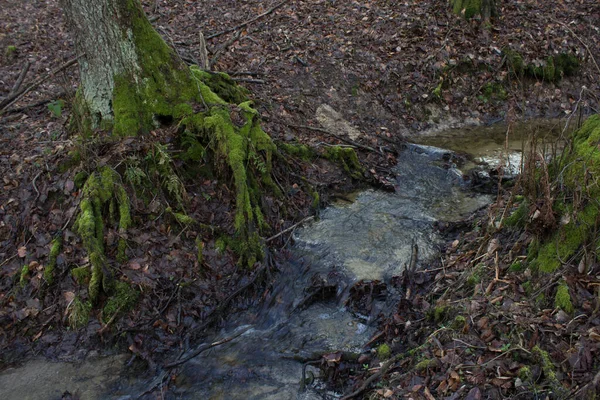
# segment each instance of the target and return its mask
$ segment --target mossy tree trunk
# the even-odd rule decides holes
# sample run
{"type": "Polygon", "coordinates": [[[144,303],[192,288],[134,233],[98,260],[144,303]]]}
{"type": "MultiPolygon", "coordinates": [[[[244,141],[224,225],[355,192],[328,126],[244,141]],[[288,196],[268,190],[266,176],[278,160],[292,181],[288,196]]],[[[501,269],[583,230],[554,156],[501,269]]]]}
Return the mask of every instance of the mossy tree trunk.
{"type": "MultiPolygon", "coordinates": [[[[208,151],[222,174],[233,178],[236,193],[234,234],[230,246],[240,257],[240,261],[250,266],[262,257],[261,230],[268,228],[261,211],[262,190],[278,191],[271,179],[271,156],[276,149],[270,137],[261,129],[259,116],[246,95],[245,89],[239,87],[226,74],[210,73],[185,65],[152,27],[138,0],[61,0],[80,60],[81,83],[73,109],[74,118],[82,134],[93,134],[97,128],[117,137],[141,135],[157,127],[158,121],[174,121],[182,130],[181,140],[188,146],[183,156],[195,160],[208,151]]],[[[127,195],[120,172],[108,165],[90,174],[83,188],[79,214],[75,226],[89,255],[92,273],[89,286],[89,297],[93,303],[102,290],[111,291],[107,276],[107,253],[105,243],[105,223],[111,221],[111,210],[119,209],[118,229],[121,236],[117,259],[123,263],[126,259],[125,233],[132,223],[127,195]]],[[[158,173],[181,212],[185,214],[181,193],[183,187],[167,153],[161,150],[158,173]]]]}
{"type": "Polygon", "coordinates": [[[173,115],[172,105],[180,103],[185,93],[178,90],[190,85],[190,71],[154,30],[145,15],[138,0],[61,0],[70,29],[74,37],[80,66],[81,80],[77,111],[80,118],[86,117],[85,125],[91,128],[103,128],[121,136],[135,135],[151,128],[156,115],[173,115]]]}
{"type": "Polygon", "coordinates": [[[454,13],[458,15],[464,15],[465,19],[470,19],[476,15],[480,15],[484,21],[489,21],[491,17],[497,16],[496,0],[451,0],[454,13]]]}

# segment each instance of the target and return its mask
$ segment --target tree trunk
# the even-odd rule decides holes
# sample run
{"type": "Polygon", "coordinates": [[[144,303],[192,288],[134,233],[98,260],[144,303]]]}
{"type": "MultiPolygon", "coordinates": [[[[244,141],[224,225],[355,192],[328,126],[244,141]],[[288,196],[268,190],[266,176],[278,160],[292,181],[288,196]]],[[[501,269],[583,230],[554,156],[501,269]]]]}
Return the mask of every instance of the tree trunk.
{"type": "MultiPolygon", "coordinates": [[[[146,17],[138,0],[62,0],[69,27],[74,36],[78,55],[83,55],[79,60],[81,76],[81,86],[78,100],[83,107],[78,107],[80,116],[88,119],[92,128],[101,128],[111,130],[118,135],[133,135],[151,129],[157,115],[173,115],[172,104],[177,103],[175,97],[181,97],[177,90],[190,85],[190,71],[155,31],[146,17]]],[[[188,93],[188,97],[195,97],[188,93]]]]}
{"type": "MultiPolygon", "coordinates": [[[[259,233],[266,225],[261,209],[261,192],[265,187],[275,191],[279,190],[271,179],[271,156],[276,148],[270,137],[261,129],[258,111],[253,108],[245,90],[237,86],[227,75],[203,71],[197,67],[188,67],[154,30],[145,15],[138,0],[61,0],[80,56],[81,85],[73,109],[75,120],[80,122],[78,128],[89,134],[96,128],[109,131],[118,136],[130,136],[145,133],[157,126],[159,121],[176,121],[185,132],[185,140],[188,147],[182,156],[198,161],[203,158],[204,151],[212,151],[211,157],[219,167],[227,166],[236,188],[234,225],[235,233],[229,246],[240,255],[240,260],[251,266],[263,256],[259,233]]],[[[105,265],[103,248],[105,211],[114,200],[123,210],[119,227],[124,232],[130,225],[128,202],[119,178],[113,177],[110,167],[90,175],[84,186],[79,216],[76,225],[90,256],[93,274],[90,283],[90,298],[97,299],[105,265]]],[[[170,156],[162,149],[163,156],[154,155],[155,163],[165,167],[157,169],[162,184],[182,209],[181,196],[182,186],[171,165],[170,156]]],[[[217,168],[226,175],[226,168],[217,168]]]]}
{"type": "Polygon", "coordinates": [[[451,0],[454,13],[458,15],[463,15],[467,20],[477,15],[481,15],[484,21],[489,21],[490,17],[494,17],[497,15],[496,0],[451,0]]]}

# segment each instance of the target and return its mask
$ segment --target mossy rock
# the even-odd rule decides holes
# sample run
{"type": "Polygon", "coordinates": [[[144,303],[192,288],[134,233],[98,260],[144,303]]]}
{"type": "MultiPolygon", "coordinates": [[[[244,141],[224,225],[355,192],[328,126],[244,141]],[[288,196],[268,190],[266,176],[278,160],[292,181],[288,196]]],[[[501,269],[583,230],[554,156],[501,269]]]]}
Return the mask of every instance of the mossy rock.
{"type": "Polygon", "coordinates": [[[354,149],[352,148],[340,146],[330,146],[326,148],[323,156],[327,159],[336,163],[342,167],[347,174],[356,179],[364,179],[364,167],[362,166],[354,149]]]}

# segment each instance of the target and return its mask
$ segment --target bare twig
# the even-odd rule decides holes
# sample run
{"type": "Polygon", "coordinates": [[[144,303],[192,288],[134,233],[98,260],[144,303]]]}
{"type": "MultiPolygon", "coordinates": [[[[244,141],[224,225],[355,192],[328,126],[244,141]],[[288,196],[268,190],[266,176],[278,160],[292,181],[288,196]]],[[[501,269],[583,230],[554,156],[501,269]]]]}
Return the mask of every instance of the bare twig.
{"type": "Polygon", "coordinates": [[[16,94],[19,90],[30,67],[30,63],[26,62],[18,78],[10,92],[9,97],[16,94]]]}
{"type": "Polygon", "coordinates": [[[590,49],[588,45],[566,24],[560,21],[556,20],[553,20],[556,22],[561,25],[566,29],[584,46],[588,52],[588,54],[592,60],[596,67],[599,73],[600,73],[600,67],[596,61],[593,55],[593,53],[590,49]]]}
{"type": "Polygon", "coordinates": [[[264,84],[267,82],[264,80],[260,79],[242,78],[231,78],[236,82],[241,82],[257,84],[264,84]]]}
{"type": "Polygon", "coordinates": [[[238,30],[248,25],[273,12],[288,2],[290,0],[283,0],[268,10],[257,16],[251,19],[236,26],[206,37],[206,41],[222,35],[238,30]]]}
{"type": "Polygon", "coordinates": [[[381,154],[381,152],[371,147],[363,145],[352,140],[336,134],[325,129],[317,127],[302,125],[288,125],[292,128],[301,129],[306,129],[320,132],[325,133],[336,138],[337,139],[344,142],[356,147],[369,151],[381,154]]]}
{"type": "Polygon", "coordinates": [[[201,346],[197,349],[190,355],[186,357],[176,361],[164,365],[164,368],[172,368],[182,364],[194,358],[203,352],[209,349],[226,343],[240,336],[252,328],[248,327],[233,335],[219,341],[204,345],[201,346]]]}
{"type": "Polygon", "coordinates": [[[0,108],[0,116],[7,109],[22,98],[26,94],[35,89],[47,80],[51,78],[59,72],[64,70],[77,63],[79,58],[81,58],[84,54],[72,59],[60,66],[50,72],[44,76],[37,79],[26,87],[27,88],[23,89],[16,94],[5,99],[6,105],[0,108]]]}
{"type": "Polygon", "coordinates": [[[313,217],[315,216],[310,216],[305,218],[299,222],[286,229],[267,239],[266,240],[267,243],[295,229],[299,226],[315,218],[313,217]]]}
{"type": "Polygon", "coordinates": [[[240,39],[242,31],[240,30],[231,38],[222,45],[215,53],[212,59],[210,60],[209,65],[209,69],[212,69],[214,65],[218,62],[218,60],[223,52],[234,43],[238,41],[240,39]]]}

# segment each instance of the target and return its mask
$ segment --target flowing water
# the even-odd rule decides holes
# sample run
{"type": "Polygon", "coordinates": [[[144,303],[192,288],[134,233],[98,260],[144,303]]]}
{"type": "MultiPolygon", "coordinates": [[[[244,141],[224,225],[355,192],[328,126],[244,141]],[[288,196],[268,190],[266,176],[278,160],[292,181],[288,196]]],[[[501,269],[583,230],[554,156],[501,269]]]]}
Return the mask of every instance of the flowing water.
{"type": "MultiPolygon", "coordinates": [[[[350,196],[352,201],[341,201],[321,211],[320,220],[295,230],[291,261],[282,264],[276,286],[261,308],[230,317],[224,328],[211,338],[211,342],[234,335],[241,330],[246,331],[234,340],[205,352],[185,364],[168,397],[186,399],[315,399],[338,398],[340,394],[327,392],[317,381],[301,392],[302,361],[329,351],[360,352],[375,332],[376,321],[371,317],[388,308],[394,294],[376,304],[371,315],[359,315],[351,312],[345,306],[349,286],[360,280],[380,280],[386,282],[400,273],[410,261],[413,245],[418,245],[420,264],[436,256],[442,240],[434,226],[440,221],[457,221],[491,202],[492,196],[470,192],[464,183],[463,174],[454,163],[457,159],[452,152],[425,145],[409,145],[397,159],[395,193],[367,190],[350,196]],[[315,287],[320,289],[320,296],[315,296],[315,287]]],[[[58,399],[64,391],[79,391],[82,399],[129,399],[144,391],[150,382],[126,373],[126,355],[89,359],[78,365],[33,360],[18,368],[5,371],[0,375],[0,399],[58,399]]],[[[506,143],[489,134],[479,140],[478,146],[485,149],[502,149],[506,143]]],[[[440,135],[437,140],[449,147],[460,139],[440,135]]],[[[427,144],[437,143],[435,138],[427,138],[427,144]]],[[[474,151],[473,156],[489,156],[474,151]]],[[[473,151],[473,146],[462,150],[473,151]]]]}

